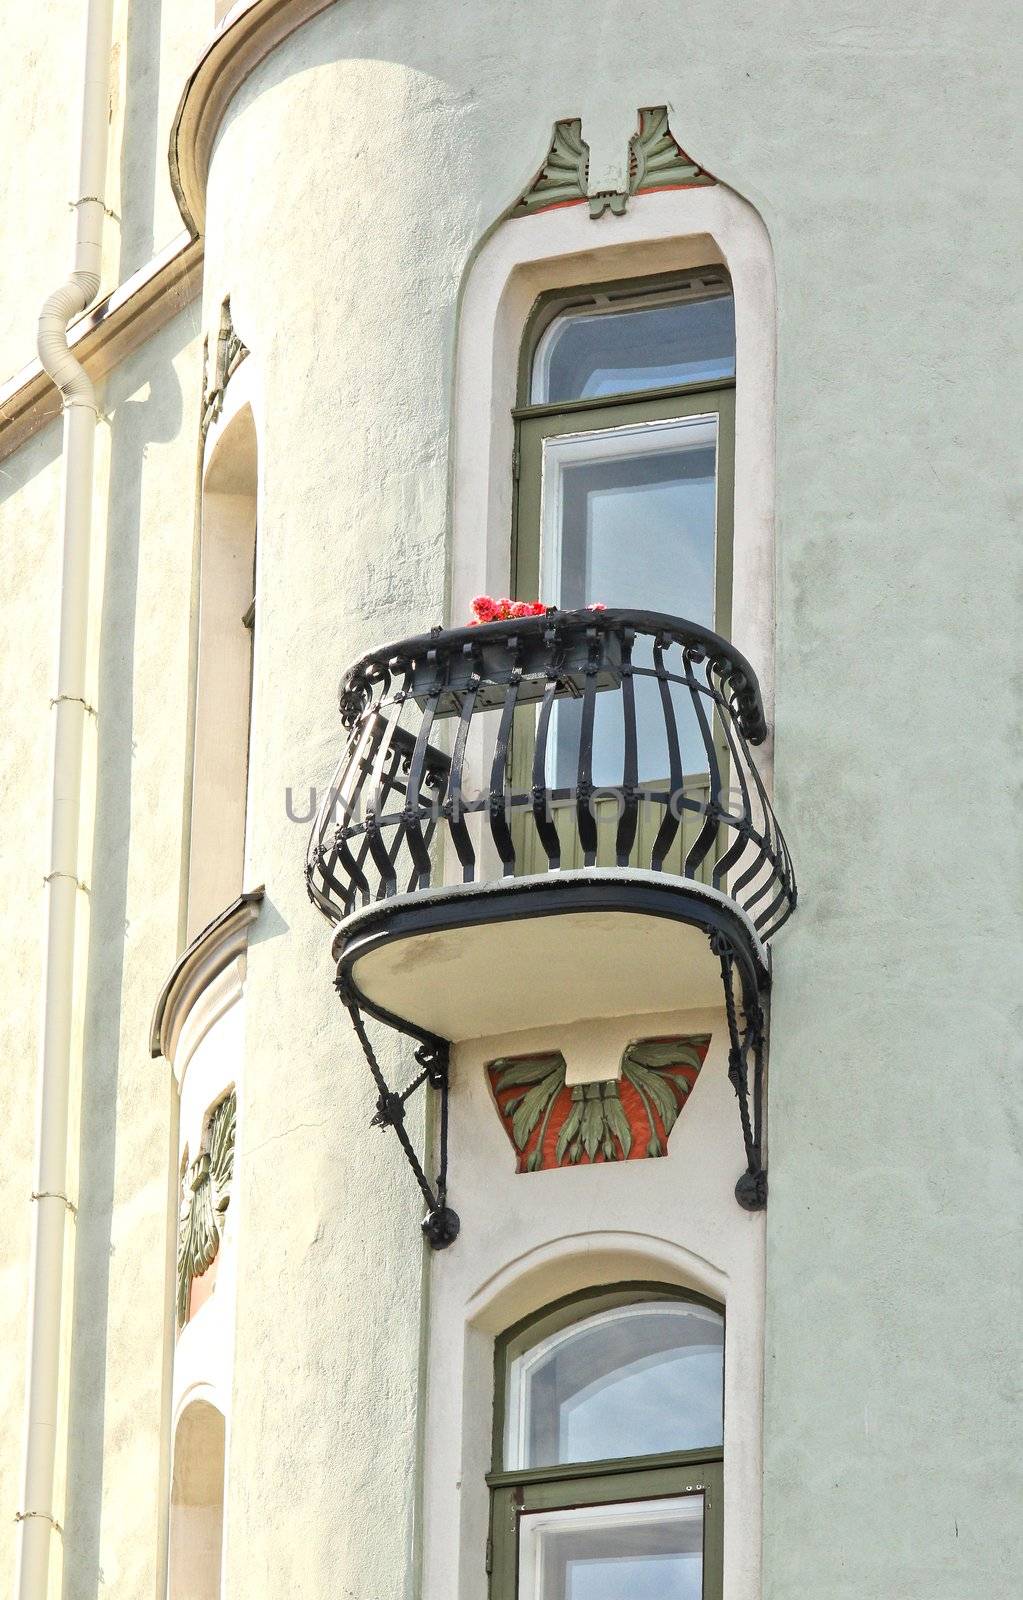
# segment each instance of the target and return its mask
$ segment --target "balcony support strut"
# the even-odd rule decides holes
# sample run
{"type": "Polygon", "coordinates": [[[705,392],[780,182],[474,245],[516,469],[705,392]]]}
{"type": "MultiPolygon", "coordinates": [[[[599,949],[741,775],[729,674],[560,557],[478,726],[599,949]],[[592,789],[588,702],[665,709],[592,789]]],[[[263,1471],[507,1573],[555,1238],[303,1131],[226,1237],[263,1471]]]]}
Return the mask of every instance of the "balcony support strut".
{"type": "Polygon", "coordinates": [[[459,1216],[447,1204],[449,1060],[449,1045],[441,1039],[420,1040],[414,1054],[421,1071],[403,1091],[394,1091],[388,1086],[369,1038],[358,1006],[349,998],[339,982],[339,989],[378,1091],[377,1107],[371,1126],[394,1130],[426,1203],[427,1211],[421,1226],[424,1235],[434,1251],[446,1248],[457,1238],[460,1228],[459,1216]],[[405,1126],[405,1103],[424,1083],[434,1089],[440,1096],[439,1162],[436,1183],[431,1185],[405,1126]]]}
{"type": "Polygon", "coordinates": [[[762,1162],[762,1109],[766,1018],[760,994],[743,988],[743,1021],[740,1025],[735,1002],[733,979],[737,953],[732,942],[724,932],[715,928],[709,935],[712,950],[719,956],[729,1038],[729,1057],[728,1076],[737,1096],[747,1167],[736,1183],[735,1194],[740,1207],[752,1211],[765,1209],[767,1200],[767,1174],[762,1162]],[[752,1110],[750,1100],[750,1066],[752,1062],[752,1110]]]}

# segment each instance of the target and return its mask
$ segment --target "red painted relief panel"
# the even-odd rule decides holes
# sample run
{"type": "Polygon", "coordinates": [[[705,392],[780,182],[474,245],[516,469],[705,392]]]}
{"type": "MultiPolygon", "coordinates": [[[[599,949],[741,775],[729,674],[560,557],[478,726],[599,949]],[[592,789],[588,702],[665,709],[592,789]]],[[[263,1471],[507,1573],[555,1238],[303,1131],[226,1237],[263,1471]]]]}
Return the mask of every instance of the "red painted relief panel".
{"type": "Polygon", "coordinates": [[[571,1165],[664,1156],[669,1137],[695,1083],[709,1047],[710,1035],[647,1039],[630,1046],[624,1053],[619,1079],[567,1086],[564,1057],[557,1053],[498,1059],[486,1068],[497,1108],[517,1155],[517,1172],[531,1172],[571,1165]]]}

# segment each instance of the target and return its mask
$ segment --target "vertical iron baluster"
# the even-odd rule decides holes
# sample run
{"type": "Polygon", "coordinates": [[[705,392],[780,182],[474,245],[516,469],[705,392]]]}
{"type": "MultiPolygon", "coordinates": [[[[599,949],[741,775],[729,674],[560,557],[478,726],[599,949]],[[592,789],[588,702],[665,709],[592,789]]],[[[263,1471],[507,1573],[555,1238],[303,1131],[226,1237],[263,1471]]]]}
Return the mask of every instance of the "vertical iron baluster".
{"type": "Polygon", "coordinates": [[[339,896],[346,905],[350,886],[346,887],[335,874],[338,862],[337,829],[337,815],[340,794],[350,766],[357,732],[350,729],[344,756],[334,772],[329,790],[317,810],[307,853],[306,870],[307,888],[315,904],[333,919],[337,910],[330,899],[332,894],[339,896]]]}
{"type": "Polygon", "coordinates": [[[688,646],[682,649],[683,670],[695,709],[708,760],[709,792],[705,821],[684,862],[683,875],[692,878],[717,837],[720,808],[721,780],[712,724],[708,720],[701,687],[694,676],[692,664],[694,659],[705,659],[701,653],[688,646]]]}
{"type": "MultiPolygon", "coordinates": [[[[413,664],[411,660],[406,663],[405,678],[402,688],[395,694],[391,703],[393,714],[385,721],[383,734],[375,755],[366,811],[366,830],[370,851],[381,876],[381,882],[377,898],[386,898],[395,892],[396,882],[393,863],[381,834],[381,819],[384,814],[384,803],[391,790],[389,778],[385,782],[385,765],[389,756],[412,677],[413,664]]],[[[382,712],[382,704],[378,702],[378,709],[382,712]]]]}
{"type": "Polygon", "coordinates": [[[552,626],[543,633],[548,655],[547,668],[547,680],[538,716],[532,766],[531,805],[533,818],[541,845],[547,854],[550,871],[559,870],[561,862],[561,842],[552,814],[551,789],[547,782],[547,752],[552,715],[559,681],[561,655],[557,648],[557,632],[552,626]]]}
{"type": "Polygon", "coordinates": [[[449,832],[463,871],[463,882],[473,882],[475,874],[476,855],[465,819],[463,788],[463,774],[467,742],[482,676],[479,653],[473,644],[465,644],[462,653],[473,660],[473,668],[462,701],[460,717],[453,748],[446,799],[449,832]]]}
{"type": "Polygon", "coordinates": [[[739,878],[731,885],[730,894],[746,910],[761,897],[760,892],[745,900],[740,899],[743,890],[756,879],[765,862],[773,867],[773,854],[769,841],[769,834],[773,813],[765,787],[755,761],[750,754],[748,765],[760,801],[764,832],[751,826],[750,842],[758,847],[756,852],[739,878]]]}
{"type": "Polygon", "coordinates": [[[514,713],[522,674],[521,644],[517,637],[509,637],[504,643],[508,656],[514,660],[504,701],[491,771],[488,805],[491,834],[506,876],[514,872],[516,855],[508,817],[507,771],[514,713]]]}
{"type": "Polygon", "coordinates": [[[622,676],[622,698],[624,725],[624,745],[622,803],[616,838],[616,860],[619,867],[626,867],[635,841],[638,823],[638,760],[637,729],[632,655],[635,639],[635,630],[626,627],[621,634],[622,676]]]}
{"type": "Polygon", "coordinates": [[[598,673],[603,649],[600,629],[590,626],[586,631],[588,645],[579,740],[576,809],[577,826],[580,843],[584,853],[584,867],[595,865],[598,843],[598,829],[592,806],[594,788],[592,780],[593,736],[598,673]]]}
{"type": "Polygon", "coordinates": [[[369,755],[372,748],[372,727],[380,716],[375,706],[363,719],[357,730],[353,730],[352,752],[348,772],[337,790],[337,807],[343,814],[339,817],[335,831],[335,845],[339,861],[349,875],[349,883],[345,898],[346,914],[354,909],[357,894],[365,905],[371,900],[370,884],[363,870],[367,849],[365,838],[357,859],[349,845],[350,833],[360,828],[357,819],[352,829],[352,819],[357,818],[357,808],[371,765],[369,755]]]}
{"type": "Polygon", "coordinates": [[[406,841],[419,877],[418,887],[429,887],[433,863],[423,834],[421,789],[427,756],[428,742],[437,706],[446,678],[447,659],[443,652],[430,650],[426,660],[436,668],[434,681],[429,691],[409,768],[403,822],[406,841]]]}
{"type": "MultiPolygon", "coordinates": [[[[733,865],[738,861],[748,841],[752,817],[749,791],[744,770],[749,758],[740,730],[733,728],[733,708],[726,702],[720,709],[721,720],[731,756],[731,766],[737,777],[742,799],[742,817],[737,821],[732,817],[730,791],[722,823],[735,830],[733,840],[718,857],[713,867],[713,883],[715,887],[721,887],[733,865]]],[[[709,679],[712,664],[708,664],[709,679]]]]}
{"type": "Polygon", "coordinates": [[[651,849],[651,866],[654,871],[662,870],[665,857],[673,842],[681,824],[681,804],[684,781],[677,722],[664,661],[664,650],[672,642],[670,636],[658,635],[654,641],[653,651],[655,672],[658,682],[669,760],[669,788],[667,808],[651,849]]]}

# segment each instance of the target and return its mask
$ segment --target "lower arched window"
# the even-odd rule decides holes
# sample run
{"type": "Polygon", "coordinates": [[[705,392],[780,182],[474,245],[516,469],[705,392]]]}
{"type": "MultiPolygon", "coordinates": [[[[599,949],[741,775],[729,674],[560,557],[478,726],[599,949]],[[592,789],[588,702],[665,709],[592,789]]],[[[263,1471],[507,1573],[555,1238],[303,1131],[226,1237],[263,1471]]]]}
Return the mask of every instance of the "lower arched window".
{"type": "Polygon", "coordinates": [[[721,1594],[724,1313],[704,1298],[661,1285],[622,1284],[567,1297],[509,1329],[497,1342],[490,1547],[491,1600],[712,1600],[721,1594]]]}

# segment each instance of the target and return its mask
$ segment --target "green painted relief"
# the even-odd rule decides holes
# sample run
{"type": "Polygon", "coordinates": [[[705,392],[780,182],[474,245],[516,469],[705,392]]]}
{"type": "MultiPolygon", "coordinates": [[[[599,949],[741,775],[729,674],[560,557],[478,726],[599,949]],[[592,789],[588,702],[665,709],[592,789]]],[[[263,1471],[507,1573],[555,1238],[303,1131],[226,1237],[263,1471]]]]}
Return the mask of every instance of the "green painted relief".
{"type": "Polygon", "coordinates": [[[624,215],[630,196],[671,187],[692,187],[713,184],[717,181],[687,155],[670,130],[667,106],[641,108],[638,113],[639,129],[629,140],[628,192],[607,190],[589,194],[589,146],[583,138],[580,118],[556,121],[551,147],[542,168],[513,208],[512,215],[523,215],[555,206],[588,200],[591,218],[597,219],[609,211],[614,215],[624,215]]]}
{"type": "Polygon", "coordinates": [[[203,357],[203,383],[200,428],[204,440],[209,429],[221,414],[227,384],[241,363],[250,352],[234,328],[230,304],[230,296],[225,296],[221,308],[212,386],[207,389],[208,367],[208,340],[204,340],[203,357]]]}
{"type": "Polygon", "coordinates": [[[690,158],[678,143],[670,129],[667,107],[642,108],[639,112],[639,131],[629,140],[629,190],[634,194],[675,186],[699,186],[712,184],[717,181],[690,158]]]}
{"type": "Polygon", "coordinates": [[[198,1157],[183,1172],[177,1255],[177,1323],[180,1329],[188,1320],[193,1279],[208,1271],[219,1251],[233,1176],[237,1099],[233,1090],[209,1113],[198,1157]]]}
{"type": "Polygon", "coordinates": [[[538,174],[516,204],[512,215],[523,215],[555,205],[586,199],[590,148],[582,138],[580,119],[566,119],[555,122],[550,150],[538,174]]]}

